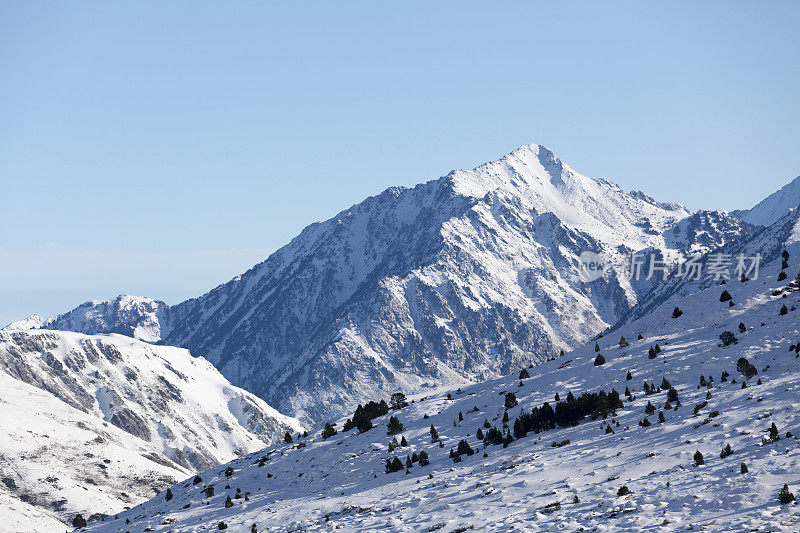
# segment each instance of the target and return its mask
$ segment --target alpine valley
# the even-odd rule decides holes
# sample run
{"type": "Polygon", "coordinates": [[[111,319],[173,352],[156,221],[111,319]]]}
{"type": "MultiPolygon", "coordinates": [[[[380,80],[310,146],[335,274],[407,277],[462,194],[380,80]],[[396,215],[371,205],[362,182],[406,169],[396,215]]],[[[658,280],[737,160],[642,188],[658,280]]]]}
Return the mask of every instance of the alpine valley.
{"type": "Polygon", "coordinates": [[[89,302],[53,318],[33,316],[0,330],[0,409],[11,423],[2,443],[0,501],[11,531],[59,529],[80,513],[92,531],[306,531],[627,530],[798,530],[800,513],[786,494],[800,487],[799,364],[800,177],[748,211],[695,211],[577,173],[544,146],[528,145],[472,170],[458,170],[413,188],[391,188],[307,229],[253,268],[203,295],[176,305],[129,295],[89,302]],[[662,257],[686,254],[761,256],[760,272],[743,278],[690,280],[647,273],[635,281],[617,266],[589,282],[580,263],[586,251],[623,265],[634,251],[662,257]]]}

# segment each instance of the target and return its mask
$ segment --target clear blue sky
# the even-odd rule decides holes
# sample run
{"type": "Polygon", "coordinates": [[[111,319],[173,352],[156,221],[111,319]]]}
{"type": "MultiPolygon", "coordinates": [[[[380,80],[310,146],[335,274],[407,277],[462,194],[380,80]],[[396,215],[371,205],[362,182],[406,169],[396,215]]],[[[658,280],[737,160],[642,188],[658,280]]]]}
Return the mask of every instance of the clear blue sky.
{"type": "Polygon", "coordinates": [[[391,185],[411,185],[496,158],[525,143],[546,144],[577,171],[617,181],[625,190],[641,189],[660,200],[679,201],[691,208],[731,209],[747,207],[800,174],[800,3],[688,2],[679,3],[533,2],[304,3],[104,2],[23,2],[0,0],[0,323],[33,313],[54,314],[86,300],[125,292],[159,297],[171,303],[202,293],[252,265],[314,221],[323,219],[391,185]]]}

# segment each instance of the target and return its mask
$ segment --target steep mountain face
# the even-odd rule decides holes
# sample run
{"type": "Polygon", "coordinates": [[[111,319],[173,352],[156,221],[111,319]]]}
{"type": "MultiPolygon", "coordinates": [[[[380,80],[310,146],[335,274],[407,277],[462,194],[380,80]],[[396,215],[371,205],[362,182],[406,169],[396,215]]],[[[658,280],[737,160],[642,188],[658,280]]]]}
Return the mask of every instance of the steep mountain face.
{"type": "Polygon", "coordinates": [[[89,531],[193,531],[215,529],[271,531],[551,531],[566,529],[573,531],[795,531],[800,523],[800,506],[779,494],[800,495],[797,473],[800,464],[798,392],[800,388],[800,283],[778,278],[781,271],[800,269],[800,248],[790,232],[787,240],[749,239],[750,250],[768,255],[773,246],[789,250],[788,269],[783,269],[779,257],[764,262],[758,279],[695,288],[694,292],[674,296],[618,330],[591,343],[532,369],[450,391],[436,391],[414,397],[414,402],[372,420],[373,429],[343,431],[343,420],[336,421],[336,435],[315,435],[288,445],[284,444],[232,461],[227,476],[222,466],[202,474],[202,486],[185,482],[172,486],[170,501],[163,493],[118,517],[90,524],[89,531]],[[622,400],[611,409],[582,393],[602,393],[610,404],[615,391],[622,400]],[[718,300],[723,287],[731,293],[735,306],[718,300]],[[402,427],[389,436],[389,417],[397,417],[402,427]],[[679,306],[684,314],[672,319],[673,306],[679,306]],[[490,436],[493,428],[502,442],[490,436]]]}
{"type": "Polygon", "coordinates": [[[163,302],[144,297],[121,295],[115,298],[106,300],[91,300],[66,313],[50,318],[33,315],[24,320],[12,323],[3,329],[9,330],[30,329],[47,329],[71,331],[94,334],[116,333],[151,342],[158,341],[161,337],[161,315],[167,310],[167,305],[163,302]]]}
{"type": "Polygon", "coordinates": [[[796,208],[800,205],[800,175],[791,182],[765,199],[749,210],[737,210],[730,213],[734,216],[750,224],[755,225],[769,226],[782,217],[788,210],[796,208]]]}
{"type": "Polygon", "coordinates": [[[316,423],[350,409],[354,404],[376,394],[492,378],[525,364],[539,362],[577,345],[616,321],[653,285],[650,281],[635,286],[614,271],[608,278],[585,284],[579,274],[579,255],[586,250],[620,256],[646,247],[659,250],[708,249],[741,232],[744,225],[723,213],[699,215],[674,229],[691,215],[683,206],[659,203],[640,192],[626,194],[610,181],[591,179],[576,173],[543,146],[525,146],[498,160],[469,171],[460,170],[412,189],[392,188],[345,211],[330,220],[309,226],[293,241],[244,274],[206,294],[173,307],[165,313],[162,343],[186,347],[214,363],[231,381],[252,391],[282,410],[316,423]]]}
{"type": "Polygon", "coordinates": [[[0,454],[5,459],[0,467],[7,498],[16,498],[20,516],[49,516],[64,520],[77,512],[110,513],[143,500],[154,490],[191,474],[277,442],[287,430],[294,432],[304,430],[297,420],[278,413],[258,397],[231,385],[206,359],[192,357],[185,349],[153,345],[121,335],[90,335],[54,330],[0,331],[0,410],[7,430],[0,444],[0,454]],[[54,474],[44,480],[42,471],[54,474]]]}

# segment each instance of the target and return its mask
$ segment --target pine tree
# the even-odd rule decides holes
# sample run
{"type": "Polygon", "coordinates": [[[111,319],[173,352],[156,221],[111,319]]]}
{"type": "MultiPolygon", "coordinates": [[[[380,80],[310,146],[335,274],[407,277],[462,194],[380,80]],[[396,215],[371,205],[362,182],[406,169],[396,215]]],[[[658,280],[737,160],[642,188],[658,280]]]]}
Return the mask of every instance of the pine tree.
{"type": "Polygon", "coordinates": [[[719,301],[722,302],[729,301],[733,298],[727,290],[723,290],[723,291],[720,296],[719,301]]]}
{"type": "Polygon", "coordinates": [[[423,450],[423,451],[420,452],[419,457],[419,465],[422,466],[427,466],[429,463],[429,457],[427,452],[423,450]]]}
{"type": "Polygon", "coordinates": [[[785,271],[782,271],[778,274],[777,281],[782,281],[786,279],[787,277],[787,275],[785,271]]]}
{"type": "Polygon", "coordinates": [[[658,417],[660,423],[666,422],[665,421],[665,416],[663,412],[659,410],[658,417]]]}
{"type": "Polygon", "coordinates": [[[396,392],[391,395],[390,399],[390,403],[389,405],[392,410],[400,409],[408,406],[405,395],[401,392],[396,392]]]}
{"type": "Polygon", "coordinates": [[[619,347],[622,348],[627,347],[629,344],[624,337],[625,336],[621,336],[621,338],[619,342],[619,347]]]}
{"type": "Polygon", "coordinates": [[[431,438],[434,443],[438,441],[439,439],[438,433],[434,425],[430,425],[430,432],[431,438]]]}
{"type": "Polygon", "coordinates": [[[724,459],[733,454],[732,448],[731,447],[729,443],[727,443],[720,453],[720,459],[724,459]]]}
{"type": "Polygon", "coordinates": [[[337,434],[337,431],[330,423],[326,423],[324,428],[322,432],[322,438],[325,439],[329,438],[337,434]]]}
{"type": "Polygon", "coordinates": [[[407,447],[408,445],[408,443],[405,437],[406,436],[402,436],[400,443],[400,446],[403,447],[407,447]]]}
{"type": "Polygon", "coordinates": [[[395,435],[401,433],[403,430],[404,425],[400,422],[399,418],[395,416],[390,416],[387,426],[387,435],[395,435]]]}
{"type": "Polygon", "coordinates": [[[225,508],[227,509],[233,507],[234,503],[233,503],[231,498],[229,494],[226,498],[224,505],[225,508]]]}
{"type": "Polygon", "coordinates": [[[165,501],[170,501],[173,497],[172,491],[169,487],[166,491],[165,497],[165,501]]]}
{"type": "Polygon", "coordinates": [[[645,411],[647,415],[651,415],[655,413],[655,407],[649,400],[648,403],[645,409],[645,411]]]}
{"type": "Polygon", "coordinates": [[[648,351],[648,357],[649,359],[653,359],[655,358],[657,354],[654,348],[651,346],[648,351]]]}
{"type": "Polygon", "coordinates": [[[632,375],[630,371],[628,371],[626,375],[626,380],[632,380],[632,375]]]}
{"type": "Polygon", "coordinates": [[[606,361],[602,354],[598,354],[594,361],[594,366],[599,366],[604,365],[606,361]]]}
{"type": "Polygon", "coordinates": [[[617,492],[617,496],[620,497],[627,495],[631,493],[629,489],[626,485],[623,485],[623,486],[619,488],[617,492]]]}
{"type": "Polygon", "coordinates": [[[746,331],[746,327],[743,322],[740,322],[739,326],[738,324],[738,329],[740,333],[745,333],[746,331]]]}
{"type": "Polygon", "coordinates": [[[599,344],[596,342],[594,350],[596,351],[594,352],[599,352],[600,350],[599,344]]]}
{"type": "Polygon", "coordinates": [[[560,400],[560,397],[558,393],[555,393],[554,397],[554,401],[557,402],[561,401],[560,400]]]}
{"type": "Polygon", "coordinates": [[[518,403],[518,402],[514,393],[513,392],[510,392],[506,393],[505,398],[504,405],[505,403],[505,408],[508,409],[515,407],[518,403]]]}
{"type": "Polygon", "coordinates": [[[73,527],[77,528],[81,528],[86,527],[87,523],[84,517],[79,513],[73,518],[72,523],[73,527]]]}
{"type": "Polygon", "coordinates": [[[773,442],[777,441],[780,439],[778,430],[774,422],[770,426],[769,430],[770,436],[770,440],[773,442]]]}
{"type": "Polygon", "coordinates": [[[464,420],[463,415],[461,411],[459,411],[458,416],[459,422],[462,422],[464,420]]]}
{"type": "Polygon", "coordinates": [[[288,444],[293,442],[293,439],[291,433],[288,431],[286,431],[284,437],[284,442],[288,444]]]}
{"type": "Polygon", "coordinates": [[[230,466],[226,468],[224,472],[225,476],[228,477],[232,476],[234,473],[234,469],[230,466]]]}
{"type": "Polygon", "coordinates": [[[676,306],[673,311],[672,316],[673,319],[679,318],[683,314],[682,310],[678,309],[680,308],[676,306]]]}
{"type": "Polygon", "coordinates": [[[410,469],[413,465],[413,464],[412,460],[410,456],[407,456],[406,463],[406,469],[410,469]]]}
{"type": "Polygon", "coordinates": [[[787,314],[788,313],[788,309],[786,305],[784,304],[781,309],[779,314],[782,316],[787,314]]]}
{"type": "Polygon", "coordinates": [[[508,422],[509,420],[508,412],[507,409],[506,409],[502,418],[502,421],[504,424],[508,422]]]}
{"type": "Polygon", "coordinates": [[[218,529],[221,530],[225,530],[229,527],[227,525],[224,521],[220,521],[218,525],[218,529]]]}
{"type": "Polygon", "coordinates": [[[478,428],[477,432],[476,433],[476,438],[481,441],[484,439],[484,434],[481,428],[478,428]]]}
{"type": "Polygon", "coordinates": [[[781,504],[786,504],[790,503],[795,500],[794,494],[790,492],[787,484],[785,484],[782,489],[779,495],[779,500],[781,504]]]}
{"type": "Polygon", "coordinates": [[[528,379],[530,377],[528,372],[527,369],[523,369],[520,371],[519,378],[520,380],[524,379],[528,379]]]}
{"type": "Polygon", "coordinates": [[[643,337],[642,333],[639,333],[637,339],[638,340],[643,340],[643,337]]]}
{"type": "Polygon", "coordinates": [[[748,468],[747,466],[743,461],[740,466],[740,472],[741,474],[745,474],[748,473],[748,468]]]}
{"type": "Polygon", "coordinates": [[[193,486],[202,482],[202,478],[198,475],[196,475],[193,479],[193,486]]]}
{"type": "Polygon", "coordinates": [[[698,449],[694,455],[695,466],[699,466],[704,464],[704,458],[702,453],[701,453],[698,449]]]}

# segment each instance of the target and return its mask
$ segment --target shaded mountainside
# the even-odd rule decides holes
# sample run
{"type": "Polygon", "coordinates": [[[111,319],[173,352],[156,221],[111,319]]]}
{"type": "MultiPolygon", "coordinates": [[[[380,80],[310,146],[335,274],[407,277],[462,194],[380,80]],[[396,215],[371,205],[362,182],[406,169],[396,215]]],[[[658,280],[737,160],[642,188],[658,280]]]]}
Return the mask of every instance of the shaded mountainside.
{"type": "Polygon", "coordinates": [[[234,531],[328,531],[508,531],[512,529],[551,531],[556,529],[625,531],[746,530],[794,531],[800,523],[800,508],[789,495],[800,496],[800,402],[800,288],[793,275],[779,281],[781,270],[799,271],[800,249],[788,242],[789,268],[778,257],[764,264],[759,279],[705,287],[662,304],[611,334],[534,368],[517,369],[511,375],[449,391],[438,390],[410,398],[410,405],[377,416],[360,431],[340,419],[331,430],[252,454],[201,474],[202,482],[194,485],[189,479],[172,487],[170,501],[163,492],[145,504],[90,526],[89,531],[193,531],[226,527],[234,531]],[[720,301],[720,292],[727,287],[736,305],[720,301]],[[684,312],[672,319],[674,305],[684,312]]]}

